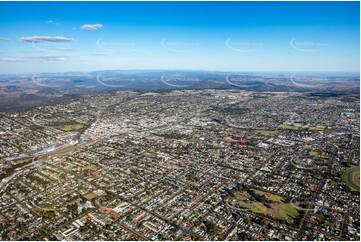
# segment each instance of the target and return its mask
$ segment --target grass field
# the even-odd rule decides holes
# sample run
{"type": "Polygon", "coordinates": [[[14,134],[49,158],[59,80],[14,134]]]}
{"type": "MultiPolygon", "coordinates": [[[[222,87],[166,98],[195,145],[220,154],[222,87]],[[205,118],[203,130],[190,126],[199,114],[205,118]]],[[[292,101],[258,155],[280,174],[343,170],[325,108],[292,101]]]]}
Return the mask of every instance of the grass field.
{"type": "Polygon", "coordinates": [[[40,207],[46,209],[54,209],[57,207],[55,205],[51,204],[40,204],[42,205],[37,205],[40,207]]]}
{"type": "Polygon", "coordinates": [[[311,151],[310,150],[309,155],[312,156],[325,159],[331,158],[329,156],[322,154],[316,151],[311,151]]]}
{"type": "Polygon", "coordinates": [[[252,212],[256,213],[267,214],[267,212],[268,208],[263,205],[264,204],[257,202],[255,202],[251,204],[250,207],[252,212]]]}
{"type": "Polygon", "coordinates": [[[278,204],[272,205],[277,212],[277,217],[280,217],[278,218],[286,220],[289,218],[295,218],[298,216],[298,212],[297,209],[290,204],[282,203],[284,204],[278,204]]]}
{"type": "Polygon", "coordinates": [[[23,133],[29,131],[28,129],[22,129],[24,128],[20,129],[15,129],[14,131],[17,133],[23,133]]]}
{"type": "Polygon", "coordinates": [[[82,170],[93,170],[98,167],[97,166],[96,164],[91,164],[89,165],[88,165],[82,168],[82,170]]]}
{"type": "Polygon", "coordinates": [[[89,193],[83,196],[88,200],[90,200],[98,196],[94,193],[92,192],[90,193],[89,193]]]}
{"type": "Polygon", "coordinates": [[[76,131],[84,128],[85,126],[84,124],[78,123],[75,123],[71,124],[63,124],[58,126],[59,129],[65,132],[76,131]]]}
{"type": "Polygon", "coordinates": [[[255,133],[260,134],[266,136],[273,136],[278,135],[279,132],[275,130],[256,130],[255,133]]]}
{"type": "Polygon", "coordinates": [[[297,130],[298,130],[302,127],[298,126],[295,126],[282,124],[280,125],[276,128],[282,129],[297,130]]]}
{"type": "Polygon", "coordinates": [[[351,191],[360,191],[360,167],[356,166],[354,166],[344,170],[341,177],[342,180],[351,191]]]}
{"type": "Polygon", "coordinates": [[[326,129],[328,127],[325,125],[318,125],[314,127],[309,127],[308,130],[313,131],[321,131],[326,129]]]}
{"type": "Polygon", "coordinates": [[[156,154],[152,152],[145,152],[144,155],[145,157],[149,157],[152,158],[156,157],[156,154]]]}
{"type": "Polygon", "coordinates": [[[28,157],[26,158],[20,159],[13,161],[13,164],[17,165],[21,165],[21,164],[29,162],[29,161],[33,159],[28,157]]]}
{"type": "Polygon", "coordinates": [[[202,141],[198,138],[192,138],[188,141],[193,142],[199,142],[202,141]]]}
{"type": "Polygon", "coordinates": [[[300,123],[293,123],[292,125],[284,124],[279,124],[277,128],[281,129],[298,130],[302,129],[306,129],[310,131],[322,131],[326,129],[328,127],[325,125],[319,125],[308,127],[307,126],[300,123]]]}
{"type": "Polygon", "coordinates": [[[257,194],[261,195],[265,195],[267,199],[273,202],[281,202],[282,198],[282,197],[277,195],[266,193],[262,191],[257,190],[254,190],[257,194]]]}
{"type": "Polygon", "coordinates": [[[282,220],[287,221],[291,221],[298,216],[298,212],[296,208],[291,205],[290,203],[286,203],[282,202],[282,197],[274,194],[269,194],[262,191],[257,190],[253,190],[259,195],[265,195],[266,199],[270,201],[270,207],[266,207],[263,203],[250,200],[251,196],[248,192],[244,191],[237,191],[230,196],[229,200],[231,205],[236,207],[250,209],[252,212],[260,214],[269,215],[282,220]]]}

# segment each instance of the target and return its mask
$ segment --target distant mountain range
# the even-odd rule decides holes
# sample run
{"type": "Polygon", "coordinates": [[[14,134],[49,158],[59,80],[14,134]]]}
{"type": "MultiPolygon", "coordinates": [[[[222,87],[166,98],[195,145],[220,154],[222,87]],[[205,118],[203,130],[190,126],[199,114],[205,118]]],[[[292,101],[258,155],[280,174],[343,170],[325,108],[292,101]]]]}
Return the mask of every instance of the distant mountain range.
{"type": "Polygon", "coordinates": [[[60,102],[76,95],[102,92],[107,91],[124,90],[161,92],[175,90],[183,90],[194,89],[198,90],[207,89],[235,89],[253,91],[283,92],[282,91],[340,93],[344,94],[351,93],[359,93],[360,87],[359,73],[311,73],[261,72],[263,73],[239,72],[203,71],[173,71],[151,70],[104,70],[106,71],[82,72],[46,73],[42,73],[31,75],[0,75],[0,111],[9,111],[46,104],[60,102]]]}

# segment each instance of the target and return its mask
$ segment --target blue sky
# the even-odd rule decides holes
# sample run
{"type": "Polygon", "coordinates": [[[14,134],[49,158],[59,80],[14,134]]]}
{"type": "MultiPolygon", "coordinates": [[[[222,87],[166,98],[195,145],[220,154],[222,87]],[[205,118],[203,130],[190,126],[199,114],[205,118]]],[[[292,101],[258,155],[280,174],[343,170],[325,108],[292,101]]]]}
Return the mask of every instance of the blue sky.
{"type": "Polygon", "coordinates": [[[360,59],[359,32],[359,2],[154,2],[0,2],[0,73],[21,73],[137,69],[219,70],[226,71],[320,71],[359,72],[360,59]]]}

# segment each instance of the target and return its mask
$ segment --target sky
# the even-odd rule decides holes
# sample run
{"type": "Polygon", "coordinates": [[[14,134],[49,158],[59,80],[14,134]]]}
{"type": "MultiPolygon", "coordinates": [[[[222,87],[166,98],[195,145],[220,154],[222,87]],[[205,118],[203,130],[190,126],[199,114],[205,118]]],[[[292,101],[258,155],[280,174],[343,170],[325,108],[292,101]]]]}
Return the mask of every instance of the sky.
{"type": "Polygon", "coordinates": [[[360,11],[359,2],[0,2],[0,74],[21,74],[25,73],[112,70],[203,70],[226,71],[272,71],[359,72],[360,60],[360,11]]]}

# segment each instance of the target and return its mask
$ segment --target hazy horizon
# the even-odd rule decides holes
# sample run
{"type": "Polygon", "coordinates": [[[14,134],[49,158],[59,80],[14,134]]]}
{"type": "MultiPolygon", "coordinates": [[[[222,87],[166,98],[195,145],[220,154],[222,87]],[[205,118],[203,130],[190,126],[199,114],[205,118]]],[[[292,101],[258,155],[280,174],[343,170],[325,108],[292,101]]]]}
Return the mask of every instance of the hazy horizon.
{"type": "Polygon", "coordinates": [[[203,72],[225,73],[229,73],[249,75],[264,75],[268,74],[281,75],[290,75],[294,74],[303,75],[324,75],[326,74],[332,76],[342,75],[343,76],[359,76],[361,72],[351,71],[347,72],[339,71],[234,71],[216,70],[182,69],[104,69],[102,70],[76,71],[60,71],[38,72],[16,73],[0,73],[0,75],[12,76],[25,75],[43,74],[50,73],[58,74],[67,73],[76,73],[111,72],[135,72],[139,73],[156,72],[203,72]]]}

